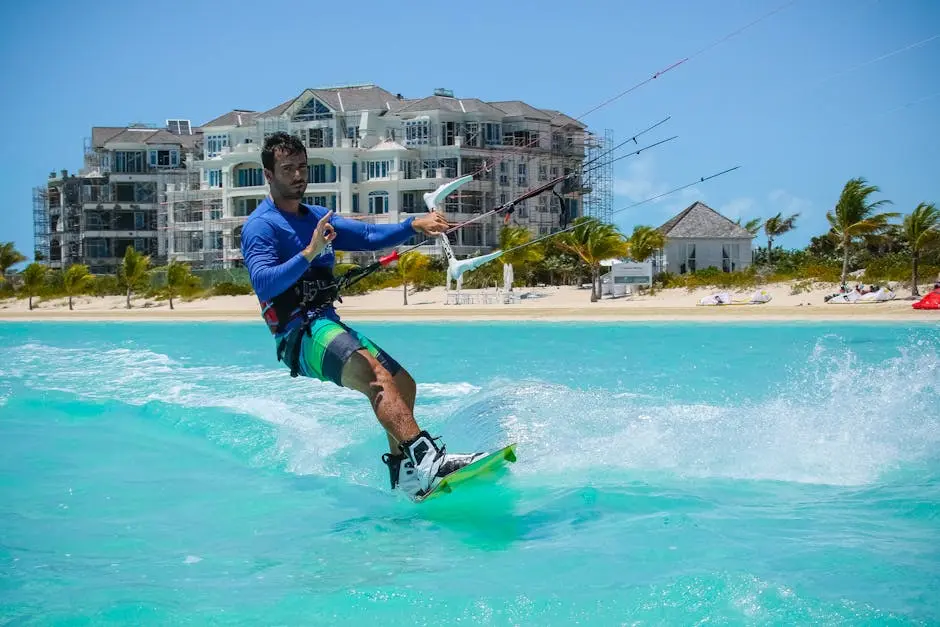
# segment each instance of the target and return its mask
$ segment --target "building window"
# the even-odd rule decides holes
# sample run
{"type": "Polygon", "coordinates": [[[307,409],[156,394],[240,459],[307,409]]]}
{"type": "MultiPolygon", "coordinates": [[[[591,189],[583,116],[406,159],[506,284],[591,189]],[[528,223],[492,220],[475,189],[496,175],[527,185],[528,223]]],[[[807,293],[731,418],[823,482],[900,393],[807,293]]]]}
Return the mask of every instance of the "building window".
{"type": "Polygon", "coordinates": [[[139,173],[144,172],[145,166],[144,155],[144,151],[116,151],[114,154],[114,171],[120,173],[139,173]]]}
{"type": "Polygon", "coordinates": [[[457,122],[441,122],[441,141],[442,145],[455,145],[455,139],[459,131],[457,122]]]}
{"type": "Polygon", "coordinates": [[[265,184],[265,181],[262,168],[245,168],[236,170],[236,182],[235,187],[246,187],[261,186],[265,184]]]}
{"type": "Polygon", "coordinates": [[[332,113],[329,108],[314,96],[294,115],[294,121],[320,120],[332,118],[332,113]]]}
{"type": "Polygon", "coordinates": [[[740,257],[740,244],[722,244],[722,270],[725,272],[735,272],[738,268],[738,261],[740,257]]]}
{"type": "Polygon", "coordinates": [[[164,168],[179,167],[179,150],[149,150],[149,165],[154,168],[164,168]]]}
{"type": "Polygon", "coordinates": [[[116,183],[113,185],[115,201],[118,202],[135,202],[135,187],[134,183],[116,183]]]}
{"type": "Polygon", "coordinates": [[[312,184],[333,183],[337,181],[337,172],[336,167],[332,164],[319,163],[317,164],[308,165],[308,172],[307,181],[312,184]]]}
{"type": "Polygon", "coordinates": [[[360,213],[359,204],[359,194],[355,192],[352,196],[352,213],[360,213]]]}
{"type": "Polygon", "coordinates": [[[502,145],[502,135],[501,124],[497,123],[484,123],[484,135],[485,145],[489,146],[492,145],[502,145]]]}
{"type": "Polygon", "coordinates": [[[109,240],[102,238],[90,238],[86,240],[86,255],[90,258],[98,259],[102,258],[106,258],[110,256],[109,244],[109,240]]]}
{"type": "Polygon", "coordinates": [[[414,213],[416,209],[417,203],[416,192],[403,192],[401,199],[401,212],[414,213]]]}
{"type": "Polygon", "coordinates": [[[428,145],[430,136],[430,125],[428,119],[417,119],[413,120],[408,120],[404,122],[405,142],[405,146],[422,145],[428,145]]]}
{"type": "Polygon", "coordinates": [[[263,200],[259,198],[234,198],[233,215],[235,217],[243,217],[249,215],[263,200]]]}
{"type": "Polygon", "coordinates": [[[305,196],[303,199],[303,203],[309,205],[315,205],[336,211],[336,194],[331,194],[329,195],[321,195],[305,196]]]}
{"type": "Polygon", "coordinates": [[[363,163],[363,181],[379,178],[383,179],[388,178],[391,167],[391,161],[387,160],[383,161],[369,161],[363,163]]]}
{"type": "Polygon", "coordinates": [[[301,129],[299,132],[301,141],[305,144],[307,148],[326,148],[333,147],[333,127],[327,127],[321,128],[301,129]]]}
{"type": "Polygon", "coordinates": [[[219,169],[215,170],[208,170],[208,183],[210,188],[222,188],[222,170],[219,169]]]}
{"type": "Polygon", "coordinates": [[[369,214],[383,214],[388,213],[388,193],[384,191],[375,191],[369,193],[369,214]]]}
{"type": "Polygon", "coordinates": [[[210,217],[211,220],[218,220],[222,219],[223,215],[222,204],[222,199],[210,201],[209,205],[210,217]]]}
{"type": "Polygon", "coordinates": [[[228,134],[217,134],[215,135],[207,135],[205,142],[206,157],[209,158],[219,155],[224,147],[228,147],[228,134]]]}
{"type": "Polygon", "coordinates": [[[680,265],[680,274],[684,274],[688,272],[695,272],[696,268],[696,251],[694,243],[687,243],[685,246],[685,256],[684,260],[680,265]]]}
{"type": "Polygon", "coordinates": [[[419,178],[418,160],[400,160],[399,168],[403,174],[402,175],[404,179],[414,179],[419,178]]]}

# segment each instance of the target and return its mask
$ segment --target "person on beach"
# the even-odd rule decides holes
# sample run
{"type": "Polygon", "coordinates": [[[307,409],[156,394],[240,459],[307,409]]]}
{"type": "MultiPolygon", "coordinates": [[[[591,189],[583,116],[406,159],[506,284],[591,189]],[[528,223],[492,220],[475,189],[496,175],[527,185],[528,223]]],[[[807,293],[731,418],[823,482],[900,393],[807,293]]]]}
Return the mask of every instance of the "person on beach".
{"type": "Polygon", "coordinates": [[[336,251],[378,250],[398,245],[418,233],[436,237],[451,226],[438,211],[407,219],[398,224],[374,225],[334,215],[332,210],[300,202],[307,188],[307,151],[298,138],[279,131],[266,139],[261,154],[264,175],[271,191],[244,222],[241,238],[241,250],[263,317],[275,339],[278,360],[291,368],[291,375],[315,378],[363,393],[371,403],[375,416],[386,432],[391,452],[381,456],[389,470],[391,486],[414,498],[428,493],[443,477],[481,457],[485,454],[451,454],[415,422],[414,411],[416,385],[409,372],[367,337],[342,323],[332,303],[337,297],[333,271],[336,251]]]}

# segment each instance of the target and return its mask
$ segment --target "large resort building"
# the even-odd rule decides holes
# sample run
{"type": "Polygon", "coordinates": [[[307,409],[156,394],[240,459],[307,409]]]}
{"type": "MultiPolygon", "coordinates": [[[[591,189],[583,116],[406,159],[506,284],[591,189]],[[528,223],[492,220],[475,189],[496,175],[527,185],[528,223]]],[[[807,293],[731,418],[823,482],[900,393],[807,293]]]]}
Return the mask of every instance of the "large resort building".
{"type": "MultiPolygon", "coordinates": [[[[569,219],[586,214],[609,220],[612,200],[612,169],[608,154],[612,135],[594,136],[584,125],[559,111],[537,108],[520,101],[485,102],[474,98],[457,98],[444,89],[422,99],[407,99],[372,84],[307,90],[268,111],[233,110],[193,129],[187,120],[168,120],[165,127],[94,127],[85,148],[85,167],[76,175],[56,171],[34,194],[36,254],[54,268],[85,262],[95,273],[112,272],[129,246],[151,255],[156,264],[176,259],[198,268],[229,268],[241,266],[240,231],[245,219],[268,193],[260,153],[265,137],[280,130],[298,136],[308,150],[308,185],[304,202],[325,206],[346,217],[378,223],[399,222],[410,214],[425,213],[423,194],[456,177],[472,174],[475,178],[452,197],[444,209],[451,222],[467,221],[559,175],[580,171],[584,161],[601,157],[558,198],[546,193],[516,206],[510,222],[527,227],[536,236],[559,230],[563,215],[569,219]]],[[[450,234],[454,252],[460,257],[488,252],[496,247],[503,218],[494,214],[450,234]]],[[[432,243],[419,249],[428,254],[440,254],[440,246],[432,243]]]]}

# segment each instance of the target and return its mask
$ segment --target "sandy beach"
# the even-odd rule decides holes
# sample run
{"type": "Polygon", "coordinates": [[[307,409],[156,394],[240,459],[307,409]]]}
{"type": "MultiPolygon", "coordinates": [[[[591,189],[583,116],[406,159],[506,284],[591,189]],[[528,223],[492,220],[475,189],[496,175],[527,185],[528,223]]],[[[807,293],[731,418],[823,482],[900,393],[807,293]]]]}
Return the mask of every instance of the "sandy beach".
{"type": "MultiPolygon", "coordinates": [[[[940,321],[940,312],[914,310],[907,290],[901,289],[894,300],[878,303],[848,304],[829,304],[823,299],[837,290],[834,284],[817,284],[809,291],[793,294],[791,283],[778,283],[763,288],[772,293],[772,300],[764,304],[697,306],[701,298],[722,291],[714,288],[661,290],[652,295],[612,298],[608,296],[591,304],[589,290],[566,286],[559,287],[515,288],[518,299],[513,303],[496,302],[496,290],[463,290],[463,294],[476,302],[457,304],[449,303],[443,287],[408,294],[409,306],[402,305],[402,288],[391,288],[360,296],[348,296],[337,306],[340,316],[351,321],[408,320],[440,321],[507,320],[541,320],[546,321],[591,320],[605,321],[628,320],[652,321],[661,320],[873,320],[940,321]]],[[[34,309],[29,312],[26,298],[0,301],[0,320],[261,320],[255,295],[244,296],[224,296],[174,301],[175,309],[170,311],[167,300],[133,298],[131,310],[126,309],[124,296],[73,298],[74,311],[70,311],[65,298],[49,300],[34,299],[34,309]]],[[[746,299],[755,290],[729,291],[735,299],[746,299]]]]}

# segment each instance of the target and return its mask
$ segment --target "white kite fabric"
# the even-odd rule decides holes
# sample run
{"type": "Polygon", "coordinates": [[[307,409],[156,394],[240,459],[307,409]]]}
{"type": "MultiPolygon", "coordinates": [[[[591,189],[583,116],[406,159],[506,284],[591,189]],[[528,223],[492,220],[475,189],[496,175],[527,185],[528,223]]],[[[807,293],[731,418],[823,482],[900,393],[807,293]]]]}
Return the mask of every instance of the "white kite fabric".
{"type": "MultiPolygon", "coordinates": [[[[447,278],[448,288],[451,280],[456,282],[457,290],[461,290],[463,274],[499,257],[503,254],[503,251],[497,251],[488,254],[461,260],[456,259],[445,233],[440,235],[443,249],[448,260],[447,278]]],[[[429,211],[433,211],[441,205],[446,197],[460,186],[474,179],[468,175],[445,184],[433,191],[424,194],[424,201],[429,211]]]]}
{"type": "Polygon", "coordinates": [[[772,300],[772,294],[766,290],[761,289],[756,291],[748,298],[736,299],[728,292],[720,292],[703,298],[697,303],[701,306],[741,305],[756,304],[763,304],[772,300]]]}

